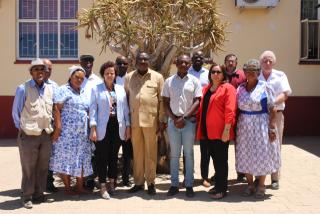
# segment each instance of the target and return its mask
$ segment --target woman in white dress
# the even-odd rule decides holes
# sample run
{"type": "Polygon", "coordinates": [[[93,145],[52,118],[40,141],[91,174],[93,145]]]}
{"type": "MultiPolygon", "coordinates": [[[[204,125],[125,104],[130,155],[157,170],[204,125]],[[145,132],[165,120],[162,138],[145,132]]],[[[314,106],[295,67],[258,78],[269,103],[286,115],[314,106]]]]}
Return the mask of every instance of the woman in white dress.
{"type": "Polygon", "coordinates": [[[275,118],[274,97],[272,89],[264,82],[257,80],[260,72],[260,65],[259,60],[251,59],[244,65],[243,69],[247,78],[247,82],[239,86],[237,90],[237,99],[239,114],[237,125],[236,150],[236,170],[246,174],[248,185],[243,194],[245,196],[249,196],[255,194],[255,198],[263,198],[265,194],[265,179],[267,175],[278,170],[280,166],[280,148],[278,143],[276,143],[277,139],[276,133],[275,118]],[[257,177],[259,182],[257,188],[255,186],[253,182],[253,176],[257,177]]]}

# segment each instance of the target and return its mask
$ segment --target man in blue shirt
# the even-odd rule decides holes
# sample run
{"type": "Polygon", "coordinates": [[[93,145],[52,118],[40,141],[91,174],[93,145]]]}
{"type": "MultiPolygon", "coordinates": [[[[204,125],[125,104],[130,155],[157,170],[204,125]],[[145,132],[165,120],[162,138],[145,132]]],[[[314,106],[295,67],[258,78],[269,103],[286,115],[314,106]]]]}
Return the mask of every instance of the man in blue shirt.
{"type": "Polygon", "coordinates": [[[17,88],[12,110],[12,114],[15,126],[19,130],[17,142],[19,148],[20,160],[22,170],[21,195],[22,204],[25,208],[30,209],[33,207],[33,203],[53,202],[53,199],[47,199],[43,193],[46,188],[46,184],[48,168],[48,164],[51,152],[52,145],[50,135],[53,131],[52,121],[53,93],[52,86],[44,82],[44,73],[46,69],[46,66],[41,59],[34,59],[31,64],[30,71],[31,79],[22,84],[17,88]]]}

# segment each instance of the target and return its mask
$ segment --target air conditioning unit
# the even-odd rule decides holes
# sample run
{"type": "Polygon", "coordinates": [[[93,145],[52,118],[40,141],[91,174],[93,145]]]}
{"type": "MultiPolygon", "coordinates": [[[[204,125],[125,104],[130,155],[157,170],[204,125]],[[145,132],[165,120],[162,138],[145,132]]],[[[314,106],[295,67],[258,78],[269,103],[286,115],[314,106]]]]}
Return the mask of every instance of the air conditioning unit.
{"type": "Polygon", "coordinates": [[[244,8],[265,8],[276,7],[280,0],[235,0],[235,3],[237,7],[244,8]]]}

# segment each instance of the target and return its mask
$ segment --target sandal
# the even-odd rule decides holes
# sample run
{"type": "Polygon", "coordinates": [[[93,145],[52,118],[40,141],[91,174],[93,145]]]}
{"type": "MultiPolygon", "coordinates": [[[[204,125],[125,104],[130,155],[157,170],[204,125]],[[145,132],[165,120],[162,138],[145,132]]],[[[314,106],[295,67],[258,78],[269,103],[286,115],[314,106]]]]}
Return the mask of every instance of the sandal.
{"type": "Polygon", "coordinates": [[[218,200],[223,198],[228,194],[225,192],[214,192],[209,194],[210,196],[210,198],[218,200]]]}
{"type": "Polygon", "coordinates": [[[254,194],[255,192],[255,187],[252,185],[248,185],[245,189],[242,194],[242,196],[247,197],[248,197],[254,194]]]}
{"type": "Polygon", "coordinates": [[[265,186],[261,187],[259,186],[255,194],[255,198],[258,199],[263,199],[265,196],[265,188],[266,190],[265,186]]]}

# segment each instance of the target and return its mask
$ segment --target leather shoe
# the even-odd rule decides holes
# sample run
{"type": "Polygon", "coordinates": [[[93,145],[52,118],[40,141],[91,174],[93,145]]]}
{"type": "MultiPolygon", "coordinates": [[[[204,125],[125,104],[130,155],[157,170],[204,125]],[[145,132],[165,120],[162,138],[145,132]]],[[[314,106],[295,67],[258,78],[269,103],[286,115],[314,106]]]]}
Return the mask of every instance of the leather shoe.
{"type": "Polygon", "coordinates": [[[29,199],[25,200],[22,200],[22,204],[24,208],[28,209],[32,209],[33,208],[33,204],[31,200],[29,199]]]}
{"type": "Polygon", "coordinates": [[[174,186],[171,186],[168,192],[167,191],[167,196],[172,196],[176,195],[179,191],[179,188],[174,186]]]}
{"type": "Polygon", "coordinates": [[[194,192],[192,187],[186,187],[186,196],[190,198],[193,197],[194,197],[194,192]]]}
{"type": "Polygon", "coordinates": [[[130,181],[128,181],[124,180],[123,182],[122,180],[122,185],[127,187],[131,187],[132,185],[130,181]]]}
{"type": "Polygon", "coordinates": [[[156,190],[154,184],[152,183],[148,186],[148,191],[147,192],[150,196],[151,194],[151,196],[156,194],[156,190]]]}
{"type": "Polygon", "coordinates": [[[38,197],[32,199],[32,202],[35,204],[47,203],[51,203],[55,201],[53,198],[48,198],[44,195],[42,195],[38,197]]]}
{"type": "Polygon", "coordinates": [[[242,183],[246,183],[247,182],[246,179],[245,174],[239,173],[238,172],[237,178],[237,182],[242,183]]]}
{"type": "Polygon", "coordinates": [[[58,188],[53,185],[55,184],[51,183],[48,183],[46,187],[46,191],[51,193],[56,192],[58,192],[58,188]]]}
{"type": "Polygon", "coordinates": [[[141,190],[144,190],[144,185],[135,185],[127,191],[130,193],[135,193],[141,190]]]}

